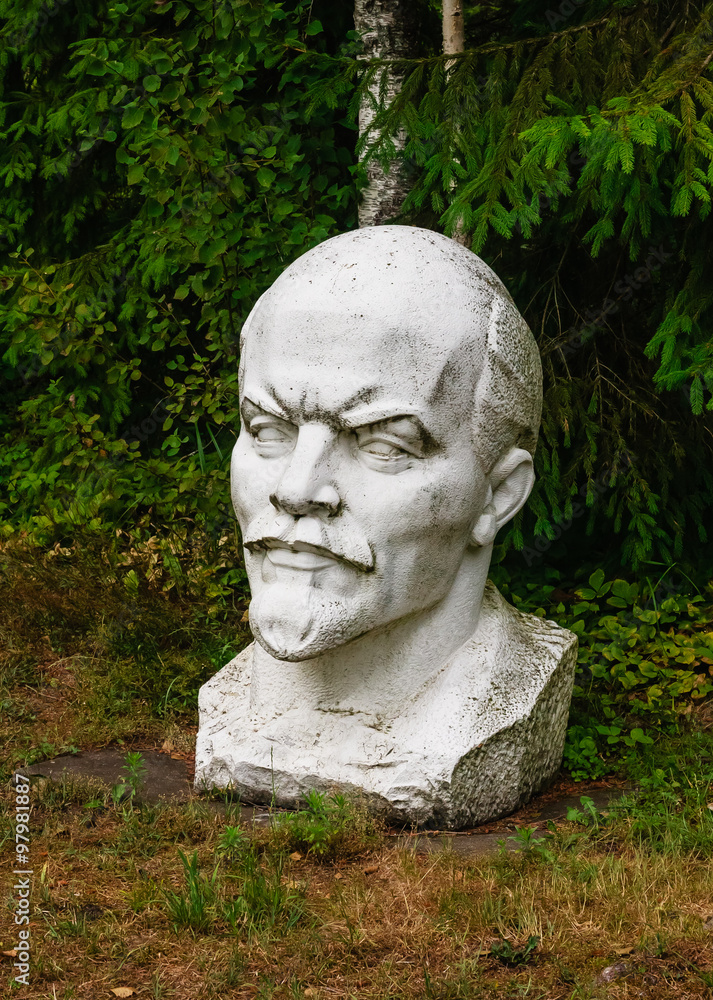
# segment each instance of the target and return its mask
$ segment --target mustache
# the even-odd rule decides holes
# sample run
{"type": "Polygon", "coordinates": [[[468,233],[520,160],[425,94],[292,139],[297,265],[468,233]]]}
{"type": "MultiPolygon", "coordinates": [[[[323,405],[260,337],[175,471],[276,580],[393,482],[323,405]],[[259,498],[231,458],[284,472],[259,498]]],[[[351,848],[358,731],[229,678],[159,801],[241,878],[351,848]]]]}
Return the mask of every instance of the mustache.
{"type": "Polygon", "coordinates": [[[363,572],[372,572],[375,566],[374,556],[370,545],[354,525],[342,516],[339,524],[332,522],[327,526],[317,518],[302,516],[298,518],[271,510],[266,510],[251,521],[243,534],[243,546],[252,553],[274,548],[286,548],[294,551],[313,552],[348,564],[363,572]]]}

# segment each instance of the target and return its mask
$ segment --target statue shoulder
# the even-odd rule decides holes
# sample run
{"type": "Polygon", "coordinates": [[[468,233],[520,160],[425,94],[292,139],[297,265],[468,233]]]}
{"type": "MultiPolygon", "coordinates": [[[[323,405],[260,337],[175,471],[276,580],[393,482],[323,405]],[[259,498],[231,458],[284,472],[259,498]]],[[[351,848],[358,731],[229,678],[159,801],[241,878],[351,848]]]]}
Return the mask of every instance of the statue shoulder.
{"type": "Polygon", "coordinates": [[[253,654],[255,643],[252,642],[217,673],[202,685],[199,694],[199,708],[201,712],[210,712],[212,708],[218,708],[225,705],[227,699],[234,701],[236,695],[243,691],[249,691],[252,676],[253,654]]]}

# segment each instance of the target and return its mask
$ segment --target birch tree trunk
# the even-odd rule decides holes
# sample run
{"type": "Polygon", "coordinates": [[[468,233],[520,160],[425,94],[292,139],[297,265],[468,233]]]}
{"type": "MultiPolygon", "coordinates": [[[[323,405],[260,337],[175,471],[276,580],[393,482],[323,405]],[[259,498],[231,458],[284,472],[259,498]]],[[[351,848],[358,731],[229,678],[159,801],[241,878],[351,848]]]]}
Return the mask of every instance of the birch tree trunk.
{"type": "MultiPolygon", "coordinates": [[[[442,9],[443,41],[443,51],[445,55],[463,52],[465,48],[465,40],[463,10],[463,0],[443,0],[442,9]]],[[[458,224],[453,234],[453,238],[462,244],[468,246],[470,241],[464,232],[462,224],[458,224]]],[[[449,68],[454,64],[451,60],[449,68]]]]}
{"type": "Polygon", "coordinates": [[[463,0],[443,0],[442,10],[443,30],[443,51],[446,55],[464,51],[465,43],[463,9],[463,0]]]}
{"type": "MultiPolygon", "coordinates": [[[[393,59],[408,58],[414,55],[417,35],[415,5],[412,0],[354,0],[354,25],[363,40],[363,59],[393,59]]],[[[373,159],[366,164],[368,182],[359,205],[359,227],[379,225],[397,216],[408,193],[409,183],[405,162],[400,156],[390,163],[388,173],[373,159]]],[[[365,96],[359,112],[359,134],[364,136],[374,119],[375,111],[370,100],[365,96]]],[[[398,93],[404,76],[390,68],[385,100],[388,105],[398,93]]],[[[402,152],[406,144],[406,133],[401,129],[394,138],[397,154],[402,152]]],[[[372,98],[379,104],[380,73],[369,87],[372,98]]]]}

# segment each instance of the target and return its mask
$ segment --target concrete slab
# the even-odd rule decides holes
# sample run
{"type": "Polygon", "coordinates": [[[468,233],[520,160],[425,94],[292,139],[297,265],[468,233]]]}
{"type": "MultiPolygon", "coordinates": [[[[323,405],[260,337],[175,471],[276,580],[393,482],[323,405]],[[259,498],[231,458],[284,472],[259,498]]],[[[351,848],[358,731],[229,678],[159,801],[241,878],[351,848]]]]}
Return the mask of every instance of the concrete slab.
{"type": "MultiPolygon", "coordinates": [[[[56,780],[64,775],[96,779],[111,787],[124,780],[122,774],[125,764],[125,754],[115,749],[103,749],[62,756],[35,764],[25,769],[28,774],[56,780]]],[[[163,800],[185,801],[192,796],[192,788],[188,775],[188,762],[183,759],[173,759],[170,755],[150,750],[140,751],[147,770],[147,776],[137,795],[138,800],[154,803],[163,800]]]]}
{"type": "MultiPolygon", "coordinates": [[[[505,841],[506,850],[517,850],[517,843],[510,838],[518,827],[534,826],[543,834],[549,821],[563,821],[569,808],[581,808],[580,797],[590,797],[598,810],[603,810],[632,788],[620,783],[602,787],[602,783],[580,786],[572,793],[573,783],[564,779],[560,783],[538,796],[515,814],[470,830],[458,832],[419,832],[393,831],[387,839],[399,848],[414,849],[420,853],[432,853],[448,850],[462,856],[473,856],[497,852],[500,841],[505,841]]],[[[192,786],[190,761],[154,750],[142,750],[141,754],[147,770],[147,776],[137,795],[137,800],[152,803],[161,801],[186,802],[190,800],[202,801],[216,812],[223,812],[226,804],[196,795],[192,786]]],[[[62,756],[35,764],[25,769],[28,774],[58,780],[63,774],[100,780],[109,788],[122,781],[126,753],[115,749],[103,749],[62,756]]],[[[244,803],[241,807],[241,819],[248,824],[263,825],[269,821],[271,810],[244,803]]]]}

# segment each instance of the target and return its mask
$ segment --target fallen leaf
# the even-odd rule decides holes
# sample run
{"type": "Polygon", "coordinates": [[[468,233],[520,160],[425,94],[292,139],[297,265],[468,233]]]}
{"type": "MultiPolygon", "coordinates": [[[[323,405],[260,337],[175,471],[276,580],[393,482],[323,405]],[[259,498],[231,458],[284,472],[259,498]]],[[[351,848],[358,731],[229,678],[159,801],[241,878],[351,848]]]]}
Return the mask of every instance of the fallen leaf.
{"type": "Polygon", "coordinates": [[[336,872],[334,878],[340,880],[344,878],[344,876],[341,872],[336,872]]]}
{"type": "Polygon", "coordinates": [[[306,997],[310,997],[315,995],[313,990],[310,988],[308,988],[304,990],[304,996],[306,997]]]}
{"type": "Polygon", "coordinates": [[[2,951],[0,954],[1,954],[6,957],[10,958],[14,958],[18,955],[16,950],[10,950],[8,951],[2,951]]]}
{"type": "Polygon", "coordinates": [[[298,861],[302,859],[302,855],[298,852],[296,851],[289,855],[292,860],[298,861]]]}
{"type": "Polygon", "coordinates": [[[117,987],[110,990],[115,996],[122,998],[127,998],[133,996],[136,992],[133,988],[129,987],[117,987]]]}
{"type": "Polygon", "coordinates": [[[635,951],[635,946],[627,946],[613,949],[614,953],[615,954],[620,957],[627,956],[631,954],[635,951]]]}
{"type": "Polygon", "coordinates": [[[379,864],[374,864],[368,866],[363,869],[365,875],[373,874],[379,870],[379,864]]]}
{"type": "Polygon", "coordinates": [[[247,609],[243,614],[240,620],[242,624],[243,623],[248,623],[249,621],[249,609],[247,609]]]}
{"type": "Polygon", "coordinates": [[[179,760],[183,759],[181,754],[179,753],[170,753],[171,759],[178,760],[179,760]]]}

